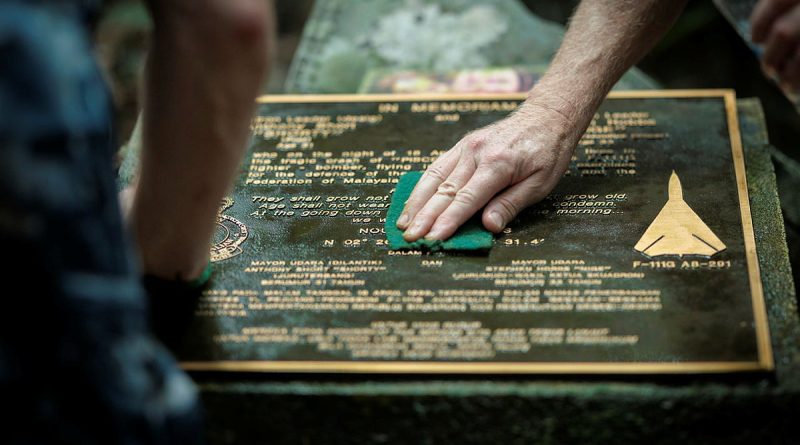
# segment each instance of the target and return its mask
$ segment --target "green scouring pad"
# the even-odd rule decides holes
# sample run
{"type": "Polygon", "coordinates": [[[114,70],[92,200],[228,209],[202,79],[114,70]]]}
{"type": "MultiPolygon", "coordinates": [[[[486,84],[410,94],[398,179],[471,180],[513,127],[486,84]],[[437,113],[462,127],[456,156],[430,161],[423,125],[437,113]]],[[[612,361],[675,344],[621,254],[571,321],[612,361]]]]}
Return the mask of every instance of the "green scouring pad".
{"type": "Polygon", "coordinates": [[[420,171],[406,172],[398,181],[386,218],[385,229],[390,248],[394,250],[427,249],[432,251],[445,250],[474,251],[489,250],[493,245],[493,234],[485,229],[480,220],[480,212],[459,228],[452,237],[444,241],[440,240],[430,241],[423,239],[410,243],[403,239],[403,232],[397,228],[397,221],[401,214],[407,200],[422,175],[420,171]]]}

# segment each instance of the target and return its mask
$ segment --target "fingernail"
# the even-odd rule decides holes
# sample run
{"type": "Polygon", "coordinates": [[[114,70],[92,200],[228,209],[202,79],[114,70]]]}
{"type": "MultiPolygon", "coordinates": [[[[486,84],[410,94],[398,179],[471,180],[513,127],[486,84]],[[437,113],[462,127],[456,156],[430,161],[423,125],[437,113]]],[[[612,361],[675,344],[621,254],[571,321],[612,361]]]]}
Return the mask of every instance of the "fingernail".
{"type": "Polygon", "coordinates": [[[414,224],[414,225],[404,232],[404,239],[408,240],[410,239],[415,240],[419,238],[421,229],[422,227],[420,222],[414,224]]]}
{"type": "Polygon", "coordinates": [[[489,215],[489,219],[500,229],[504,229],[504,223],[503,219],[499,213],[495,211],[491,211],[489,215]]]}
{"type": "Polygon", "coordinates": [[[409,218],[408,213],[402,213],[400,217],[398,218],[397,222],[397,226],[401,228],[406,226],[409,222],[409,218]]]}
{"type": "Polygon", "coordinates": [[[441,237],[442,230],[438,227],[434,227],[425,237],[426,240],[432,241],[439,240],[443,237],[441,237]]]}

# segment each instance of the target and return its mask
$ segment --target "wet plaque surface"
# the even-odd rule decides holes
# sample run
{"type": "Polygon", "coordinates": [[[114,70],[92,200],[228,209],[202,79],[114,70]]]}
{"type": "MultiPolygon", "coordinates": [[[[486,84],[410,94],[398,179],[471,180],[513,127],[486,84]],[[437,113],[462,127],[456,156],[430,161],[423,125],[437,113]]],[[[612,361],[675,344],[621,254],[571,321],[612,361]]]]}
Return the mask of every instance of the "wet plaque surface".
{"type": "Polygon", "coordinates": [[[395,183],[405,171],[421,170],[468,132],[503,117],[516,107],[523,96],[428,97],[378,96],[283,96],[262,98],[253,127],[254,141],[239,182],[222,207],[212,250],[215,270],[213,285],[204,295],[178,355],[186,369],[227,371],[401,373],[708,373],[770,370],[772,359],[748,201],[744,165],[733,96],[729,91],[619,92],[604,103],[575,153],[568,173],[549,197],[524,213],[497,237],[489,254],[390,251],[382,228],[395,183]]]}

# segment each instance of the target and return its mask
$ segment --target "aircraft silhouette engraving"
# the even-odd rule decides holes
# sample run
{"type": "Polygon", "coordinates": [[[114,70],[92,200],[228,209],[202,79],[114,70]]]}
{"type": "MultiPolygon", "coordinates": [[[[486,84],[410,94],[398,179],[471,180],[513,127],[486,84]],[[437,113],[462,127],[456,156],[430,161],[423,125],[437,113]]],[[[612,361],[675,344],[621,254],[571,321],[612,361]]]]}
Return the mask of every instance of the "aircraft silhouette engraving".
{"type": "Polygon", "coordinates": [[[698,255],[710,257],[726,249],[726,246],[690,207],[683,199],[682,187],[678,175],[673,171],[669,181],[669,197],[667,202],[637,243],[633,248],[649,257],[668,255],[676,255],[681,257],[687,255],[698,255]]]}

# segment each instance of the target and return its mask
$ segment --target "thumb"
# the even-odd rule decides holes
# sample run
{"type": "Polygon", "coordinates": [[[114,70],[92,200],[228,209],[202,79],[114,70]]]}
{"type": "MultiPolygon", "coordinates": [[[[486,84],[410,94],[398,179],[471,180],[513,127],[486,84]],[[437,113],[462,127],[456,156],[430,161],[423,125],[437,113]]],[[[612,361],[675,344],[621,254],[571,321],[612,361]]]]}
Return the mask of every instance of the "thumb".
{"type": "Polygon", "coordinates": [[[549,193],[550,189],[542,186],[540,179],[532,176],[510,187],[492,199],[486,206],[483,212],[482,219],[483,225],[492,232],[497,233],[501,231],[523,210],[529,206],[540,201],[549,193]]]}

